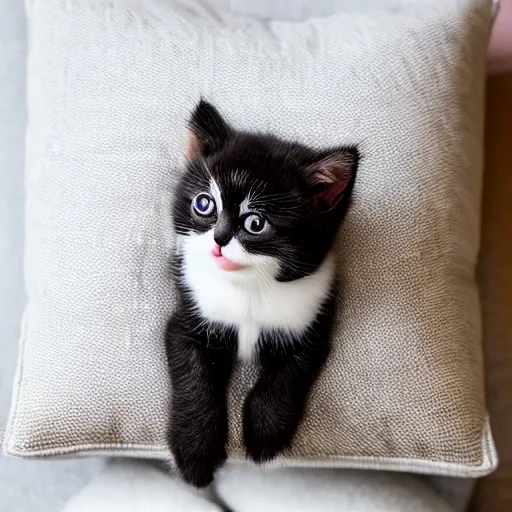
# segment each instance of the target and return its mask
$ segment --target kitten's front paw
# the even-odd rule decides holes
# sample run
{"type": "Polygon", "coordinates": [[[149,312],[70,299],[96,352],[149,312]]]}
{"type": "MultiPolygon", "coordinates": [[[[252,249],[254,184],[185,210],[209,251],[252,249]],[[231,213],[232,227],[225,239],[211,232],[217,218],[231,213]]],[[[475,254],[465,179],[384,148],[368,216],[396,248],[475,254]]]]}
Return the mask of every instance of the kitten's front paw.
{"type": "Polygon", "coordinates": [[[273,397],[271,393],[254,390],[249,395],[244,406],[243,428],[244,440],[247,456],[259,463],[270,460],[290,446],[300,418],[300,412],[294,411],[292,406],[273,397]]]}
{"type": "Polygon", "coordinates": [[[191,439],[190,432],[185,432],[183,436],[174,429],[171,433],[171,447],[175,460],[177,466],[184,480],[188,483],[197,487],[206,487],[213,479],[215,471],[223,464],[227,456],[225,447],[223,443],[213,440],[210,435],[205,435],[200,438],[195,440],[191,439]]]}

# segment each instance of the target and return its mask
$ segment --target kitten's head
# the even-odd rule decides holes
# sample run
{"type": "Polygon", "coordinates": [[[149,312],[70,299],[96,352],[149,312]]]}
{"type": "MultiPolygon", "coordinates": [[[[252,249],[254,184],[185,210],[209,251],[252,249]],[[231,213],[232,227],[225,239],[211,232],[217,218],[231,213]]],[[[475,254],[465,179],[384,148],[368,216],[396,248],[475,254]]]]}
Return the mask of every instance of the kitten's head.
{"type": "Polygon", "coordinates": [[[201,100],[189,120],[190,133],[187,166],[176,192],[173,212],[176,232],[184,237],[185,257],[232,278],[256,276],[270,277],[282,281],[288,281],[309,275],[317,269],[329,251],[346,210],[358,163],[358,153],[355,147],[338,147],[322,150],[312,149],[297,143],[284,141],[274,136],[248,133],[234,130],[211,104],[201,100]]]}

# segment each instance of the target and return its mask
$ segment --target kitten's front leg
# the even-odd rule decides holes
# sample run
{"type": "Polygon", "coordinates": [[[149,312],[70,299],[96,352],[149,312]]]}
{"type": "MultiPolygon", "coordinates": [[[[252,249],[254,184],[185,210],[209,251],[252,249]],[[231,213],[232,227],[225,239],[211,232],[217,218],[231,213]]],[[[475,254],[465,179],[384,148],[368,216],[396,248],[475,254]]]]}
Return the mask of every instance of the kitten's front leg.
{"type": "Polygon", "coordinates": [[[257,462],[268,461],[290,446],[302,416],[308,393],[328,354],[328,343],[319,341],[317,345],[301,344],[288,347],[285,354],[278,355],[268,349],[262,353],[261,359],[262,367],[260,378],[246,399],[243,418],[244,440],[248,456],[257,462]]]}
{"type": "Polygon", "coordinates": [[[174,317],[168,324],[166,334],[166,347],[172,387],[171,408],[171,421],[169,433],[169,443],[177,465],[184,479],[197,487],[203,487],[211,483],[215,470],[226,460],[226,445],[228,432],[226,398],[226,390],[233,364],[233,351],[229,349],[229,339],[224,339],[221,333],[210,329],[201,333],[196,332],[192,329],[188,330],[182,318],[174,317]]]}

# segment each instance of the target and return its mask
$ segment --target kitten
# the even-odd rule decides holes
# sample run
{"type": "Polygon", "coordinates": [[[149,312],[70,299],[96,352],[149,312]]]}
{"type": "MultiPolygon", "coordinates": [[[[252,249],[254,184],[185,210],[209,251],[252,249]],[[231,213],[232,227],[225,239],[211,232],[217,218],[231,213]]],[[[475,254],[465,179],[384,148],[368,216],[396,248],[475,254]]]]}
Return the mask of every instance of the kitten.
{"type": "Polygon", "coordinates": [[[243,437],[248,457],[257,462],[269,460],[290,446],[301,417],[309,390],[327,357],[336,296],[336,276],[332,245],[347,208],[358,162],[358,151],[353,147],[340,147],[319,151],[269,135],[247,133],[233,129],[210,103],[201,101],[191,116],[187,167],[175,194],[173,214],[179,249],[174,265],[177,276],[179,299],[176,311],[166,327],[166,348],[172,386],[170,444],[177,465],[185,480],[197,486],[206,486],[225,459],[228,430],[226,392],[235,360],[256,361],[260,369],[259,380],[246,398],[243,414],[243,437]]]}

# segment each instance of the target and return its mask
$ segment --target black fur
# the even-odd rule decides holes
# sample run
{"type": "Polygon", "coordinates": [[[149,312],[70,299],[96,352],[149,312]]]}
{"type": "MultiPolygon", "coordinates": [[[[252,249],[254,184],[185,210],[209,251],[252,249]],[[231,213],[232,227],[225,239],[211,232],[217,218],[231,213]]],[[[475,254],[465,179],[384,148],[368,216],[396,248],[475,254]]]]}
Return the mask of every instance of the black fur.
{"type": "Polygon", "coordinates": [[[272,341],[275,336],[290,337],[286,332],[264,332],[259,343],[259,360],[261,371],[259,379],[245,401],[243,420],[243,436],[248,456],[257,462],[267,461],[289,447],[304,411],[304,405],[310,388],[318,375],[329,352],[329,342],[335,303],[335,294],[331,293],[324,305],[323,309],[302,339],[289,340],[276,346],[272,341]]]}
{"type": "Polygon", "coordinates": [[[231,373],[236,345],[235,331],[215,328],[211,326],[197,327],[204,323],[194,310],[194,305],[188,297],[185,290],[181,287],[182,301],[167,326],[166,339],[167,356],[172,383],[171,414],[171,427],[169,433],[169,441],[177,465],[186,481],[201,488],[211,482],[214,472],[226,458],[227,424],[226,397],[226,389],[231,373]]]}
{"type": "MultiPolygon", "coordinates": [[[[201,233],[214,228],[215,241],[222,247],[234,236],[249,252],[277,257],[281,263],[277,281],[290,281],[312,274],[325,259],[346,212],[357,169],[358,153],[354,147],[342,147],[319,151],[269,135],[253,134],[237,131],[227,124],[212,105],[201,101],[191,117],[190,126],[193,138],[192,151],[186,171],[176,191],[173,212],[175,228],[178,234],[201,233]],[[244,230],[238,207],[249,190],[258,191],[257,208],[268,222],[269,231],[256,237],[244,230]],[[196,195],[209,189],[212,176],[221,190],[224,208],[220,216],[200,217],[190,206],[196,195]]],[[[237,333],[235,328],[206,321],[200,314],[189,290],[181,277],[182,262],[179,258],[174,262],[179,292],[179,303],[166,331],[167,356],[172,384],[171,425],[168,441],[184,479],[197,486],[205,486],[212,480],[214,472],[226,459],[227,426],[226,393],[237,349],[237,333]]],[[[258,360],[261,370],[259,380],[247,397],[244,408],[243,435],[248,457],[258,462],[270,459],[290,446],[302,416],[307,395],[327,356],[336,292],[334,284],[320,313],[302,336],[298,338],[283,330],[262,332],[258,341],[258,360]],[[285,342],[275,343],[277,337],[285,342]]]]}

